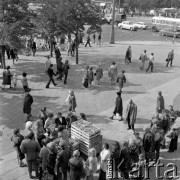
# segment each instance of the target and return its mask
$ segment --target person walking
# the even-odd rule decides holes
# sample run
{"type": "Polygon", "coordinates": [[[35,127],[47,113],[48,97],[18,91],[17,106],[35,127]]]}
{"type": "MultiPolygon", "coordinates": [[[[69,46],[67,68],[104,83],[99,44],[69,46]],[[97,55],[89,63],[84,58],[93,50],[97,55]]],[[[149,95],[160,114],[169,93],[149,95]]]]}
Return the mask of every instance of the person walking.
{"type": "Polygon", "coordinates": [[[33,56],[35,56],[36,51],[37,47],[36,46],[36,42],[33,42],[32,44],[32,48],[33,56]]]}
{"type": "Polygon", "coordinates": [[[140,67],[140,70],[144,70],[145,60],[146,62],[148,58],[147,57],[146,50],[144,50],[144,51],[140,56],[139,60],[141,60],[142,64],[140,67]]]}
{"type": "Polygon", "coordinates": [[[101,33],[99,33],[98,38],[98,44],[100,48],[101,46],[101,40],[102,38],[101,33]]]}
{"type": "Polygon", "coordinates": [[[125,82],[126,84],[126,78],[124,74],[125,72],[123,69],[121,74],[118,74],[117,78],[117,82],[119,85],[119,91],[121,92],[124,85],[125,82]]]}
{"type": "Polygon", "coordinates": [[[93,37],[94,43],[95,45],[96,34],[94,32],[93,37]]]}
{"type": "Polygon", "coordinates": [[[127,105],[126,114],[126,122],[128,122],[128,129],[127,130],[131,129],[134,130],[134,125],[136,121],[137,113],[137,107],[135,103],[134,103],[132,99],[128,102],[130,103],[127,105]]]}
{"type": "Polygon", "coordinates": [[[88,77],[89,77],[88,81],[89,80],[88,84],[90,85],[88,85],[90,90],[92,90],[93,89],[92,84],[92,83],[94,80],[94,76],[93,67],[91,67],[88,73],[89,73],[88,77]]]}
{"type": "Polygon", "coordinates": [[[13,59],[13,63],[14,65],[14,61],[16,58],[14,51],[14,49],[12,47],[10,50],[10,54],[12,61],[13,59]]]}
{"type": "Polygon", "coordinates": [[[167,60],[166,68],[167,66],[168,68],[169,62],[171,67],[173,62],[174,56],[174,50],[173,50],[169,52],[168,55],[166,62],[167,60]]]}
{"type": "Polygon", "coordinates": [[[68,102],[69,104],[69,111],[75,111],[76,107],[77,107],[76,98],[73,90],[71,90],[70,89],[69,94],[65,102],[68,102]]]}
{"type": "Polygon", "coordinates": [[[129,46],[126,52],[125,59],[125,64],[127,64],[131,63],[132,53],[131,46],[129,46]]]}
{"type": "Polygon", "coordinates": [[[47,56],[47,59],[45,63],[45,72],[48,73],[48,68],[50,67],[51,63],[51,61],[50,56],[47,56]]]}
{"type": "Polygon", "coordinates": [[[64,66],[63,65],[64,77],[64,84],[67,84],[67,79],[69,68],[70,70],[69,62],[70,61],[66,60],[64,66]]]}
{"type": "Polygon", "coordinates": [[[39,143],[34,140],[34,134],[33,132],[29,132],[28,137],[27,135],[28,139],[23,140],[21,144],[20,148],[23,154],[24,153],[26,156],[26,161],[27,161],[29,176],[31,180],[33,178],[32,173],[33,167],[34,165],[36,177],[38,177],[38,166],[37,159],[39,155],[40,149],[39,143]]]}
{"type": "Polygon", "coordinates": [[[22,74],[21,84],[22,83],[24,91],[27,91],[25,90],[29,89],[29,87],[27,78],[27,74],[28,73],[24,72],[22,74]]]}
{"type": "Polygon", "coordinates": [[[27,118],[28,118],[32,116],[31,113],[31,109],[32,111],[31,107],[33,103],[33,97],[29,94],[30,90],[31,89],[26,89],[25,91],[25,95],[23,109],[23,113],[26,114],[27,114],[27,118]]]}
{"type": "Polygon", "coordinates": [[[117,96],[115,104],[115,108],[113,112],[113,116],[109,119],[112,119],[113,121],[113,117],[117,115],[115,114],[119,114],[120,118],[121,117],[119,121],[122,120],[123,110],[123,104],[121,96],[121,92],[117,92],[117,96]]]}
{"type": "Polygon", "coordinates": [[[110,157],[111,154],[109,148],[109,144],[105,143],[103,146],[103,149],[100,154],[101,161],[100,162],[100,167],[99,176],[99,180],[106,180],[107,163],[107,161],[110,157]]]}
{"type": "Polygon", "coordinates": [[[58,60],[60,59],[61,55],[60,51],[58,47],[59,46],[55,46],[55,51],[54,49],[56,60],[56,65],[58,65],[58,60]]]}
{"type": "Polygon", "coordinates": [[[151,53],[150,57],[148,59],[149,61],[149,65],[147,69],[146,70],[147,73],[150,68],[152,73],[153,71],[154,64],[153,66],[154,58],[154,53],[151,53]]]}
{"type": "Polygon", "coordinates": [[[86,48],[88,44],[90,48],[91,47],[90,40],[91,42],[89,34],[87,37],[87,41],[85,45],[86,48]]]}
{"type": "Polygon", "coordinates": [[[53,75],[56,76],[56,75],[53,70],[53,65],[52,63],[48,69],[48,72],[49,80],[46,86],[46,88],[49,88],[51,81],[55,87],[56,86],[58,85],[54,82],[53,75]]]}
{"type": "Polygon", "coordinates": [[[2,90],[5,90],[5,85],[10,85],[10,89],[11,87],[12,89],[11,82],[12,75],[10,71],[10,66],[8,66],[7,65],[6,70],[3,71],[3,80],[2,84],[3,86],[2,90]]]}
{"type": "Polygon", "coordinates": [[[95,72],[96,80],[96,82],[99,86],[100,84],[99,82],[100,80],[103,76],[103,69],[102,69],[100,64],[99,63],[98,67],[95,72]]]}
{"type": "Polygon", "coordinates": [[[62,58],[60,57],[57,62],[57,73],[58,75],[57,80],[62,80],[64,73],[64,68],[63,70],[64,65],[62,61],[62,58]]]}
{"type": "Polygon", "coordinates": [[[165,105],[164,101],[164,97],[162,96],[162,92],[160,91],[159,90],[157,100],[156,113],[162,113],[162,112],[165,108],[164,103],[165,105]]]}
{"type": "Polygon", "coordinates": [[[25,158],[25,156],[21,151],[20,146],[22,142],[24,139],[24,137],[20,134],[20,130],[21,129],[18,128],[14,129],[13,134],[13,136],[11,137],[11,141],[14,143],[14,147],[17,153],[18,164],[20,167],[24,167],[26,165],[23,163],[23,159],[25,158]]]}
{"type": "Polygon", "coordinates": [[[115,62],[112,62],[112,65],[110,66],[108,74],[110,78],[112,86],[113,85],[115,85],[117,78],[118,72],[117,67],[115,62]]]}
{"type": "Polygon", "coordinates": [[[71,154],[68,148],[65,148],[65,144],[63,142],[59,144],[59,149],[60,147],[59,151],[60,150],[57,155],[57,180],[67,180],[67,175],[68,167],[69,159],[71,158],[71,154]]]}

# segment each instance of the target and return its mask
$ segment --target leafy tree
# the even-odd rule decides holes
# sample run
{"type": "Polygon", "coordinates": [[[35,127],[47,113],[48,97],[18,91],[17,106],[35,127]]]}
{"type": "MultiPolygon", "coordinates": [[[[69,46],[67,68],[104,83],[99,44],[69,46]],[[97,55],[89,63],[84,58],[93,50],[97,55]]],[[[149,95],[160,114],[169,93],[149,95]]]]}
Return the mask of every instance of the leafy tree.
{"type": "Polygon", "coordinates": [[[98,7],[93,3],[89,0],[75,0],[77,1],[71,0],[45,0],[47,1],[43,1],[43,7],[40,13],[41,13],[40,17],[46,17],[47,20],[43,23],[43,27],[50,33],[54,35],[54,32],[64,32],[70,34],[74,34],[77,46],[76,44],[76,64],[78,64],[78,54],[79,34],[85,30],[84,25],[88,25],[93,27],[94,29],[99,28],[97,27],[101,25],[101,15],[99,7],[98,7]],[[48,25],[46,26],[46,28],[44,24],[48,25]],[[49,8],[48,10],[45,8],[49,8]]]}
{"type": "Polygon", "coordinates": [[[18,49],[23,47],[23,38],[31,33],[31,31],[34,27],[33,23],[31,22],[31,18],[33,14],[33,13],[29,11],[28,6],[28,4],[26,0],[2,0],[4,1],[0,1],[0,26],[1,24],[0,31],[0,41],[1,53],[3,68],[7,67],[6,66],[5,59],[5,50],[7,45],[13,48],[17,48],[18,49]]]}

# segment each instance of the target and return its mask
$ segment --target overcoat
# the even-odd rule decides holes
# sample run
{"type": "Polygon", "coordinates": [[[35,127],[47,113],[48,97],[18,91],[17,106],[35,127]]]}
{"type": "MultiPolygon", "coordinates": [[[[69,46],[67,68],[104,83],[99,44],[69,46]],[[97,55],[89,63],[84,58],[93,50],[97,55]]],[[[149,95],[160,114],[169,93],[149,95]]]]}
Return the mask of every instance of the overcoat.
{"type": "Polygon", "coordinates": [[[122,98],[121,97],[117,97],[116,100],[115,108],[113,113],[115,116],[117,112],[121,117],[123,112],[123,107],[122,98]]]}
{"type": "Polygon", "coordinates": [[[25,97],[24,101],[23,112],[23,113],[28,114],[32,113],[31,112],[31,106],[33,102],[33,97],[29,94],[28,93],[25,97]]]}
{"type": "Polygon", "coordinates": [[[5,70],[3,73],[3,83],[1,84],[6,85],[11,85],[11,78],[12,76],[9,70],[5,70]]]}
{"type": "Polygon", "coordinates": [[[130,124],[130,125],[134,125],[136,121],[137,113],[137,107],[134,103],[132,104],[129,103],[126,110],[126,121],[128,121],[128,116],[129,114],[130,124]]]}

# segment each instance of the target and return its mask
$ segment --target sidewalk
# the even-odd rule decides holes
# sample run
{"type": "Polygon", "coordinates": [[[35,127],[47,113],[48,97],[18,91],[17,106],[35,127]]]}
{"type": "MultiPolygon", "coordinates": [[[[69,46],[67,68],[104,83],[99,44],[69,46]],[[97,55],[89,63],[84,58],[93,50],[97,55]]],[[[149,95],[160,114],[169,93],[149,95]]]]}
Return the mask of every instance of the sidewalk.
{"type": "MultiPolygon", "coordinates": [[[[145,43],[142,47],[141,43],[132,44],[133,59],[133,63],[129,65],[124,65],[124,57],[128,44],[119,43],[121,44],[103,44],[101,48],[94,46],[91,48],[80,47],[79,57],[79,65],[75,65],[75,58],[66,56],[66,52],[62,52],[63,62],[67,59],[70,61],[70,70],[68,80],[68,85],[63,85],[60,81],[57,87],[50,86],[50,89],[45,89],[47,78],[44,73],[44,65],[46,58],[44,57],[48,52],[40,52],[34,57],[20,56],[20,60],[18,61],[17,65],[13,66],[11,61],[7,61],[7,65],[12,66],[12,72],[16,72],[20,76],[23,70],[27,72],[30,86],[32,90],[31,94],[34,96],[33,113],[35,117],[39,112],[40,108],[44,106],[56,113],[59,111],[66,113],[66,105],[64,102],[68,94],[69,89],[74,89],[78,105],[77,110],[77,114],[84,112],[87,116],[88,120],[97,126],[101,128],[104,140],[105,141],[111,144],[113,140],[121,141],[128,138],[132,135],[132,131],[127,131],[127,125],[122,122],[116,121],[111,121],[108,119],[112,114],[117,91],[119,87],[111,86],[108,77],[108,68],[112,61],[115,61],[120,72],[123,68],[126,72],[127,82],[124,87],[122,96],[124,108],[124,115],[128,100],[132,98],[138,106],[138,118],[135,127],[141,134],[143,126],[148,123],[155,111],[157,92],[161,90],[165,99],[166,108],[171,104],[175,105],[175,109],[179,109],[180,99],[178,100],[180,93],[180,70],[179,72],[180,63],[178,60],[180,57],[179,47],[170,45],[162,48],[158,48],[152,44],[145,43]],[[104,70],[104,76],[101,82],[101,86],[95,87],[92,91],[82,88],[81,84],[84,68],[88,65],[95,67],[100,63],[104,70]],[[148,49],[148,53],[153,52],[155,53],[155,72],[151,74],[142,72],[139,69],[139,55],[144,49],[148,49]],[[175,66],[172,68],[164,68],[164,62],[168,51],[173,48],[175,49],[175,58],[174,62],[175,66]]],[[[0,140],[0,180],[24,180],[29,179],[27,173],[27,168],[19,168],[17,165],[16,155],[9,140],[15,127],[20,127],[23,131],[24,127],[25,117],[22,113],[22,107],[23,97],[21,83],[18,82],[17,90],[8,90],[4,92],[0,90],[0,129],[1,133],[0,140]]],[[[162,159],[166,159],[170,162],[175,162],[178,158],[179,149],[176,153],[169,154],[162,152],[161,157],[162,159]]],[[[52,61],[55,65],[55,60],[53,57],[52,61]]],[[[178,167],[180,167],[179,161],[177,161],[178,167]]],[[[158,47],[162,47],[160,43],[158,47]]]]}

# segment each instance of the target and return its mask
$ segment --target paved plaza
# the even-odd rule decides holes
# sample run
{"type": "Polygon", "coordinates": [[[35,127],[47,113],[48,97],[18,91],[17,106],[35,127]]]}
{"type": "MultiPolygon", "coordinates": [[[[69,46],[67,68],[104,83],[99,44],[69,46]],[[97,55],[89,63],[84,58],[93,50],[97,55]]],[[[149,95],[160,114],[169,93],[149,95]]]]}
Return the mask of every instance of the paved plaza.
{"type": "MultiPolygon", "coordinates": [[[[27,72],[28,76],[29,84],[34,101],[32,108],[33,119],[35,119],[41,108],[46,107],[55,113],[59,111],[66,115],[67,109],[67,104],[65,103],[69,90],[73,89],[75,93],[77,101],[77,114],[82,112],[86,114],[88,120],[101,129],[103,137],[103,141],[111,144],[113,139],[120,142],[124,139],[128,139],[132,135],[132,131],[127,131],[127,124],[114,120],[109,120],[114,108],[116,93],[119,87],[110,85],[110,81],[108,77],[108,68],[114,60],[118,66],[118,71],[125,70],[127,81],[122,94],[124,114],[129,99],[133,99],[138,108],[137,121],[134,128],[142,134],[144,125],[148,124],[155,112],[157,93],[161,90],[165,100],[165,106],[173,105],[175,110],[180,110],[180,43],[152,41],[140,42],[136,41],[130,42],[125,41],[114,44],[103,43],[101,48],[94,45],[90,48],[81,46],[79,50],[79,65],[75,65],[75,58],[67,56],[65,51],[61,51],[63,60],[69,59],[70,65],[70,70],[66,86],[61,82],[55,87],[51,84],[49,90],[45,88],[48,78],[45,74],[44,69],[44,65],[46,60],[45,56],[50,52],[38,52],[35,57],[29,56],[24,56],[20,55],[17,63],[13,66],[11,60],[7,60],[7,65],[11,65],[11,71],[21,77],[22,72],[27,72]],[[95,67],[100,63],[105,72],[100,86],[95,86],[92,90],[86,89],[82,87],[82,80],[84,69],[87,65],[95,67]],[[139,56],[146,48],[148,56],[153,51],[155,55],[155,65],[153,74],[140,71],[140,65],[139,56]],[[168,52],[174,48],[175,53],[174,66],[166,69],[165,65],[168,52]],[[132,48],[132,63],[128,65],[124,65],[124,58],[126,50],[130,44],[132,48]]],[[[19,168],[17,164],[16,154],[14,151],[12,142],[10,140],[14,128],[19,127],[23,131],[26,119],[23,113],[23,101],[24,97],[21,83],[19,80],[17,90],[9,89],[5,91],[0,90],[0,176],[0,180],[29,180],[27,168],[19,168]]],[[[180,150],[172,153],[167,153],[165,148],[160,154],[161,160],[166,164],[170,162],[175,163],[178,167],[178,173],[180,176],[180,150]]],[[[2,70],[0,76],[0,84],[2,81],[2,70]]],[[[152,170],[151,179],[155,179],[152,170]]],[[[55,58],[51,58],[54,65],[55,63],[55,58]]]]}

